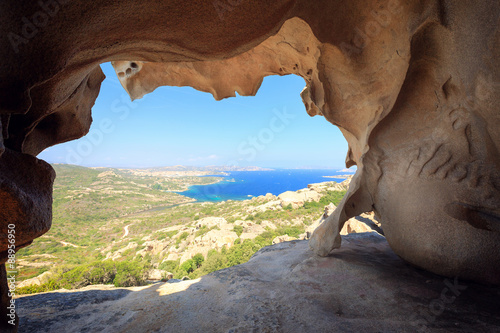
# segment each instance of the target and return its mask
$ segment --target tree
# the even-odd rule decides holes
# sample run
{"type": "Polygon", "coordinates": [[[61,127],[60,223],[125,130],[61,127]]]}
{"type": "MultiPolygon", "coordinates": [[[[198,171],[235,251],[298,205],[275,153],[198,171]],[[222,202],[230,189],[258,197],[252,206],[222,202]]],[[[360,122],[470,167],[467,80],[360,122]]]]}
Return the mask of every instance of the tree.
{"type": "Polygon", "coordinates": [[[243,226],[239,225],[237,225],[233,227],[233,230],[237,235],[239,238],[243,232],[243,226]]]}
{"type": "Polygon", "coordinates": [[[183,271],[187,272],[185,273],[189,273],[193,272],[196,267],[196,265],[193,259],[190,259],[186,261],[180,266],[180,270],[183,271]]]}
{"type": "Polygon", "coordinates": [[[197,268],[201,267],[204,261],[205,260],[203,255],[200,253],[198,253],[192,258],[196,267],[197,268]]]}

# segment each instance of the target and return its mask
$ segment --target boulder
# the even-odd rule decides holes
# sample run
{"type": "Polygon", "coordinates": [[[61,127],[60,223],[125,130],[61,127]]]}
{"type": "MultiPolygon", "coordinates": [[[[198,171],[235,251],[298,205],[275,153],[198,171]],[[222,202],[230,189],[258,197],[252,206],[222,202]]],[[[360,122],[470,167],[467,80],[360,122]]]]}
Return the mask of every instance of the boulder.
{"type": "Polygon", "coordinates": [[[304,197],[298,193],[296,192],[288,191],[279,195],[278,197],[281,203],[281,206],[284,207],[291,205],[292,209],[296,209],[303,206],[304,202],[304,197]]]}
{"type": "Polygon", "coordinates": [[[321,199],[322,195],[316,191],[312,189],[306,188],[308,189],[303,189],[296,192],[300,194],[304,197],[304,201],[307,202],[314,201],[318,202],[321,199]]]}
{"type": "Polygon", "coordinates": [[[272,201],[276,200],[277,197],[270,193],[265,194],[267,195],[263,195],[256,197],[252,198],[251,201],[254,202],[261,202],[272,201]]]}
{"type": "Polygon", "coordinates": [[[253,213],[264,212],[268,210],[280,210],[282,209],[281,204],[281,200],[273,200],[258,206],[251,206],[247,209],[247,213],[253,213]]]}
{"type": "Polygon", "coordinates": [[[280,201],[281,207],[285,207],[291,205],[293,209],[296,209],[303,206],[305,202],[316,201],[316,202],[320,200],[322,195],[314,190],[308,189],[303,189],[295,192],[291,191],[284,192],[277,197],[280,201]]]}
{"type": "Polygon", "coordinates": [[[226,220],[224,218],[218,217],[206,217],[196,221],[196,228],[199,229],[205,226],[209,228],[216,227],[221,227],[224,225],[228,224],[226,220]]]}
{"type": "Polygon", "coordinates": [[[152,241],[147,241],[143,243],[143,249],[139,251],[136,252],[136,255],[144,256],[148,254],[152,255],[157,255],[164,251],[167,246],[168,246],[169,242],[165,242],[158,240],[154,240],[152,241]]]}
{"type": "Polygon", "coordinates": [[[362,221],[361,221],[356,218],[351,218],[344,224],[343,228],[340,233],[342,235],[346,235],[352,233],[359,233],[372,232],[376,231],[362,221]]]}
{"type": "Polygon", "coordinates": [[[124,247],[114,252],[108,252],[104,260],[110,259],[114,261],[114,260],[119,259],[124,252],[131,249],[136,249],[138,246],[139,245],[135,242],[131,242],[124,247]]]}
{"type": "Polygon", "coordinates": [[[169,280],[173,278],[173,274],[167,271],[158,269],[151,269],[148,274],[148,280],[157,281],[163,280],[164,279],[169,280]]]}
{"type": "Polygon", "coordinates": [[[297,238],[288,236],[289,235],[285,235],[281,236],[278,236],[273,239],[272,244],[278,244],[283,242],[294,241],[292,240],[297,240],[297,238]]]}
{"type": "MultiPolygon", "coordinates": [[[[214,229],[203,235],[195,238],[189,246],[185,248],[180,257],[180,262],[182,263],[190,259],[199,252],[205,257],[211,249],[219,250],[223,247],[229,248],[233,246],[234,242],[238,237],[234,231],[225,229],[219,230],[214,229]]],[[[231,224],[231,230],[233,227],[231,224]]],[[[170,259],[171,254],[169,254],[170,259]]]]}
{"type": "Polygon", "coordinates": [[[38,286],[48,282],[53,275],[55,274],[51,273],[53,272],[47,271],[33,278],[24,280],[19,283],[18,282],[17,288],[20,288],[34,285],[38,285],[38,286]]]}

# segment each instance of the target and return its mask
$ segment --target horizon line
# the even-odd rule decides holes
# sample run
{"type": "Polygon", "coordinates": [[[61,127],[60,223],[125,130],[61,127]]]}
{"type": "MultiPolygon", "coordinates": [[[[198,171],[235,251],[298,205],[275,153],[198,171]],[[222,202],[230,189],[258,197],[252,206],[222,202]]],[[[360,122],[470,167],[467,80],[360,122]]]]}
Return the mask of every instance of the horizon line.
{"type": "Polygon", "coordinates": [[[178,164],[172,165],[150,166],[143,167],[125,166],[87,166],[74,164],[62,163],[52,163],[46,162],[52,165],[60,165],[73,166],[87,168],[99,168],[122,169],[143,169],[145,170],[150,169],[161,168],[176,167],[199,168],[255,168],[277,170],[283,169],[288,170],[329,170],[346,171],[344,172],[352,171],[356,171],[357,167],[356,166],[349,168],[328,167],[326,166],[310,166],[288,167],[280,167],[258,166],[253,165],[251,166],[243,166],[215,165],[207,165],[203,166],[187,165],[178,164]]]}

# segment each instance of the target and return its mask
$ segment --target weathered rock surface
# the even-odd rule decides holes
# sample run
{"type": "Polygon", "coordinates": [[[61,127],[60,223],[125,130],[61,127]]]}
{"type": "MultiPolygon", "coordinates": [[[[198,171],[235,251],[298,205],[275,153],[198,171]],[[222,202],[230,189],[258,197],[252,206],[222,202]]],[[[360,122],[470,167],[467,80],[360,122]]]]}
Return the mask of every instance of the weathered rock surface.
{"type": "MultiPolygon", "coordinates": [[[[311,245],[319,255],[326,255],[341,245],[340,231],[349,219],[362,213],[375,210],[386,230],[389,242],[399,255],[416,265],[444,275],[475,279],[492,283],[500,283],[500,159],[500,136],[495,129],[500,126],[498,116],[500,71],[497,59],[500,4],[489,0],[471,10],[464,0],[445,3],[391,0],[361,6],[358,2],[344,3],[341,11],[334,2],[321,2],[315,7],[326,11],[311,18],[312,10],[299,1],[296,8],[302,10],[301,14],[285,21],[278,32],[250,50],[232,58],[218,61],[161,63],[136,61],[114,63],[120,81],[132,98],[137,98],[161,85],[190,85],[200,90],[210,92],[218,99],[235,95],[235,91],[244,95],[255,94],[264,76],[275,74],[297,74],[307,82],[302,97],[309,115],[324,115],[326,119],[340,128],[349,144],[346,166],[357,164],[358,168],[349,190],[337,213],[319,228],[311,239],[311,245]],[[466,30],[462,22],[472,22],[466,30]],[[455,230],[451,234],[435,230],[455,230]],[[325,23],[327,13],[330,24],[325,23]]],[[[296,208],[303,203],[296,195],[289,192],[287,200],[296,208]]]]}
{"type": "Polygon", "coordinates": [[[297,238],[289,236],[290,235],[284,235],[282,236],[278,236],[273,239],[272,243],[273,245],[285,242],[293,241],[297,240],[297,238]]]}
{"type": "Polygon", "coordinates": [[[55,175],[53,168],[47,163],[29,155],[20,153],[7,149],[0,156],[0,201],[1,205],[0,212],[0,263],[7,261],[7,251],[10,245],[8,235],[12,234],[15,241],[14,246],[18,249],[27,245],[31,244],[32,240],[42,235],[50,229],[52,218],[52,186],[55,175]]]}
{"type": "Polygon", "coordinates": [[[254,206],[247,208],[247,212],[249,213],[253,213],[264,212],[270,210],[281,210],[282,208],[282,201],[280,200],[273,200],[261,205],[253,207],[254,206]]]}
{"type": "Polygon", "coordinates": [[[305,189],[294,192],[292,191],[288,191],[281,194],[277,197],[279,198],[281,207],[285,207],[289,205],[294,209],[296,209],[303,206],[305,202],[315,201],[319,201],[322,195],[314,190],[309,189],[305,189]]]}
{"type": "Polygon", "coordinates": [[[53,272],[45,272],[33,278],[24,280],[17,285],[17,288],[20,288],[33,285],[40,285],[48,282],[51,277],[53,276],[53,272]]]}
{"type": "MultiPolygon", "coordinates": [[[[373,214],[366,214],[364,213],[359,216],[354,217],[349,219],[343,226],[340,232],[341,235],[346,235],[351,233],[355,233],[376,232],[382,235],[385,235],[380,225],[373,214]]],[[[306,238],[310,238],[310,237],[320,225],[326,222],[330,216],[334,213],[337,207],[331,203],[327,206],[325,206],[324,213],[321,217],[306,228],[306,238]]]]}
{"type": "MultiPolygon", "coordinates": [[[[314,1],[298,0],[205,2],[185,0],[108,2],[70,1],[31,1],[5,0],[0,3],[1,22],[0,103],[0,160],[1,236],[11,222],[20,230],[15,246],[22,247],[50,229],[52,170],[34,157],[46,147],[81,137],[88,132],[92,119],[90,111],[104,78],[99,66],[101,62],[131,60],[115,64],[119,77],[128,91],[146,92],[165,84],[194,86],[219,98],[241,94],[255,94],[264,76],[294,74],[303,77],[307,84],[301,95],[309,115],[321,115],[340,128],[349,144],[346,166],[357,164],[358,168],[345,198],[334,213],[317,229],[310,242],[316,253],[325,256],[341,245],[340,233],[345,222],[361,213],[375,210],[390,245],[398,255],[415,265],[439,274],[500,284],[500,125],[499,1],[485,0],[472,4],[468,1],[409,0],[357,1],[314,1]],[[165,77],[163,68],[173,75],[165,77]]],[[[7,239],[0,239],[0,264],[6,261],[7,239]]]]}
{"type": "Polygon", "coordinates": [[[466,281],[443,278],[410,266],[394,254],[383,237],[375,233],[346,235],[343,247],[328,257],[319,257],[309,250],[306,241],[287,242],[265,248],[257,253],[248,263],[219,271],[196,280],[173,283],[167,283],[128,289],[56,292],[22,297],[16,300],[21,321],[20,332],[242,332],[466,332],[495,332],[500,330],[500,289],[496,287],[485,287],[466,281]]]}
{"type": "Polygon", "coordinates": [[[168,280],[172,279],[174,275],[171,273],[167,271],[158,269],[152,269],[151,271],[150,269],[148,276],[148,280],[157,281],[164,279],[168,280]]]}
{"type": "Polygon", "coordinates": [[[308,188],[317,192],[320,192],[325,190],[332,191],[347,191],[348,189],[353,176],[348,176],[346,179],[341,182],[332,181],[330,182],[325,182],[309,184],[308,188]]]}

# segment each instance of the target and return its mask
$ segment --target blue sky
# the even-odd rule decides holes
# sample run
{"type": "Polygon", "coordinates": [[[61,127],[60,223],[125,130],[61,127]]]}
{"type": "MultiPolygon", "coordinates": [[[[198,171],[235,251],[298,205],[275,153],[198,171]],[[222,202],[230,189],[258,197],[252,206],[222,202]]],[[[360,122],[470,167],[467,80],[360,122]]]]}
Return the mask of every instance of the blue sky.
{"type": "Polygon", "coordinates": [[[198,166],[219,165],[258,166],[276,168],[343,168],[347,149],[347,143],[337,128],[329,123],[322,117],[308,117],[299,95],[305,84],[302,78],[292,75],[281,77],[277,76],[267,77],[256,96],[231,98],[216,102],[210,94],[200,92],[188,87],[162,87],[142,99],[131,102],[125,91],[121,86],[111,65],[107,63],[101,66],[107,77],[102,85],[100,94],[92,111],[93,123],[89,134],[81,139],[46,149],[38,157],[50,163],[65,163],[86,166],[126,167],[135,168],[180,165],[198,166]]]}

